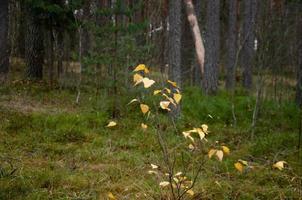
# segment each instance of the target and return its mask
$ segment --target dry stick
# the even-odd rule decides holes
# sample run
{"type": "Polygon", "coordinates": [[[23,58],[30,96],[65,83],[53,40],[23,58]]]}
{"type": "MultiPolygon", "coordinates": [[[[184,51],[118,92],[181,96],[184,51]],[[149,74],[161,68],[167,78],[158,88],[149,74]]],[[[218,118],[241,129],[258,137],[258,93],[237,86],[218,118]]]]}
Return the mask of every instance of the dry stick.
{"type": "MultiPolygon", "coordinates": [[[[244,39],[242,44],[240,46],[236,54],[236,58],[235,60],[234,67],[235,69],[234,68],[235,72],[238,64],[239,58],[239,57],[244,45],[246,42],[250,33],[251,32],[249,32],[244,39]]],[[[232,89],[231,97],[232,105],[232,114],[234,126],[235,128],[237,125],[237,120],[235,112],[234,96],[234,89],[232,89]]]]}
{"type": "Polygon", "coordinates": [[[256,101],[253,113],[251,129],[251,139],[253,140],[254,138],[256,122],[257,122],[257,118],[260,104],[260,99],[262,91],[262,87],[264,84],[263,85],[263,80],[261,75],[259,71],[258,76],[258,82],[259,82],[257,90],[257,94],[256,101]]]}
{"type": "MultiPolygon", "coordinates": [[[[169,177],[170,187],[173,197],[173,199],[177,199],[176,198],[173,186],[172,184],[173,180],[173,174],[175,162],[175,158],[171,167],[169,154],[167,149],[167,145],[165,141],[162,136],[162,133],[160,129],[160,124],[159,117],[156,117],[156,131],[158,138],[158,142],[160,146],[163,156],[165,164],[168,166],[169,173],[169,177]]],[[[159,116],[158,110],[156,110],[156,115],[159,116]]],[[[153,102],[154,107],[156,107],[156,105],[154,101],[153,102]]]]}
{"type": "Polygon", "coordinates": [[[80,87],[82,79],[82,29],[81,24],[78,29],[79,35],[79,62],[80,66],[79,81],[77,87],[77,91],[76,104],[79,104],[80,94],[81,94],[80,87]]]}
{"type": "Polygon", "coordinates": [[[196,53],[197,59],[198,64],[201,70],[201,78],[203,77],[204,71],[205,52],[205,50],[201,34],[197,18],[195,13],[194,6],[192,0],[184,0],[186,7],[187,16],[191,29],[194,40],[196,53]]]}

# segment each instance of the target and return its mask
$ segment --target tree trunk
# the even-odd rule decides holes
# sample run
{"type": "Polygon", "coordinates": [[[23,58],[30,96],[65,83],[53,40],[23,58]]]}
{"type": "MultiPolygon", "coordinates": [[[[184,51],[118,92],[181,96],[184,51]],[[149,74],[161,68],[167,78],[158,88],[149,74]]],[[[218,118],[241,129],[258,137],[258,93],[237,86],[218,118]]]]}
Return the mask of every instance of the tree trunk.
{"type": "Polygon", "coordinates": [[[206,26],[206,36],[205,47],[206,51],[205,62],[204,74],[203,83],[203,89],[205,93],[210,95],[216,93],[218,89],[218,72],[219,68],[218,64],[219,60],[220,37],[220,0],[212,0],[207,2],[206,26]]]}
{"type": "Polygon", "coordinates": [[[251,89],[252,87],[252,69],[254,53],[255,28],[256,10],[256,6],[257,0],[245,0],[244,3],[244,17],[243,28],[243,32],[242,36],[243,40],[242,56],[241,65],[243,69],[243,87],[247,89],[251,89]]]}
{"type": "Polygon", "coordinates": [[[27,78],[36,80],[38,79],[42,79],[43,77],[43,70],[44,56],[43,35],[43,30],[42,30],[40,22],[29,7],[26,8],[27,13],[26,11],[27,20],[26,18],[27,26],[25,44],[26,49],[25,50],[25,58],[27,70],[26,72],[27,78]]]}
{"type": "Polygon", "coordinates": [[[227,90],[232,90],[236,87],[235,86],[236,60],[237,50],[237,16],[238,0],[230,0],[229,3],[229,9],[228,30],[227,51],[227,56],[226,77],[226,85],[225,85],[227,90]]]}
{"type": "Polygon", "coordinates": [[[169,49],[168,61],[169,63],[169,78],[174,81],[180,86],[181,86],[181,9],[182,1],[180,0],[172,0],[174,1],[170,1],[169,8],[169,45],[168,43],[169,49]]]}
{"type": "Polygon", "coordinates": [[[296,95],[296,102],[298,106],[302,107],[302,16],[300,17],[299,18],[298,30],[299,36],[298,36],[299,41],[298,52],[298,60],[297,77],[296,95]]]}
{"type": "Polygon", "coordinates": [[[196,56],[199,67],[201,71],[202,76],[204,72],[204,67],[205,51],[201,34],[197,17],[196,16],[193,3],[192,0],[184,0],[184,2],[186,6],[186,11],[188,20],[190,24],[191,29],[194,41],[195,47],[196,56]]]}
{"type": "Polygon", "coordinates": [[[1,0],[0,3],[0,83],[4,82],[7,76],[9,69],[9,48],[8,29],[8,24],[9,19],[8,14],[9,16],[8,7],[9,5],[8,0],[1,0]]]}
{"type": "MultiPolygon", "coordinates": [[[[202,77],[203,75],[201,71],[200,65],[198,64],[197,57],[195,60],[193,73],[194,85],[198,86],[202,86],[202,77]]],[[[202,16],[201,17],[202,10],[202,1],[198,0],[195,0],[195,11],[196,15],[199,25],[200,32],[202,32],[201,28],[201,24],[202,16]]],[[[204,72],[204,69],[203,70],[204,72]]]]}
{"type": "MultiPolygon", "coordinates": [[[[169,75],[169,79],[174,81],[177,82],[178,86],[181,87],[181,54],[181,43],[182,29],[181,16],[182,0],[172,0],[174,1],[169,1],[169,28],[168,47],[168,51],[169,75]]],[[[175,117],[179,116],[180,111],[179,107],[178,109],[174,109],[171,116],[175,117]]]]}

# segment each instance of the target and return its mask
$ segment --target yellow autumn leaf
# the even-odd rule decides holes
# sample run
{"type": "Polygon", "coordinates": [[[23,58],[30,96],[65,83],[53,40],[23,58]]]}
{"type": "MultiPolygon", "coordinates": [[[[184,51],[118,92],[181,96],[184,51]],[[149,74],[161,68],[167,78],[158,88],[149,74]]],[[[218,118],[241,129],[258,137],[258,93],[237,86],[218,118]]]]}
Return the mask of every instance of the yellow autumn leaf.
{"type": "Polygon", "coordinates": [[[144,87],[144,88],[148,88],[152,86],[155,82],[154,80],[147,78],[143,78],[142,83],[143,81],[144,87]]]}
{"type": "Polygon", "coordinates": [[[146,114],[149,110],[149,106],[145,104],[140,104],[140,107],[143,114],[146,114]]]}
{"type": "Polygon", "coordinates": [[[286,163],[287,165],[287,162],[285,161],[279,161],[277,162],[274,164],[273,163],[273,168],[280,170],[280,171],[284,169],[286,163]]]}
{"type": "Polygon", "coordinates": [[[153,170],[149,170],[148,173],[149,174],[156,174],[154,175],[158,174],[158,172],[153,170]]]}
{"type": "Polygon", "coordinates": [[[169,107],[169,106],[171,102],[169,101],[161,101],[160,103],[160,107],[164,110],[172,111],[171,110],[169,107]]]}
{"type": "Polygon", "coordinates": [[[136,85],[140,83],[141,81],[142,83],[143,77],[141,75],[136,73],[136,74],[133,75],[133,81],[135,84],[136,85]]]}
{"type": "Polygon", "coordinates": [[[194,142],[194,138],[190,135],[190,132],[187,132],[186,131],[182,132],[182,133],[186,139],[188,138],[193,142],[194,142]]]}
{"type": "Polygon", "coordinates": [[[208,134],[208,126],[205,124],[204,123],[201,127],[204,133],[207,134],[208,134]]]}
{"type": "Polygon", "coordinates": [[[161,93],[161,90],[154,90],[153,95],[157,95],[157,94],[161,93]]]}
{"type": "Polygon", "coordinates": [[[230,149],[226,146],[222,146],[222,151],[227,155],[231,154],[230,153],[230,149]]]}
{"type": "Polygon", "coordinates": [[[176,106],[176,105],[174,101],[174,99],[173,99],[167,95],[165,94],[162,95],[168,100],[175,106],[176,106]]]}
{"type": "Polygon", "coordinates": [[[158,166],[154,164],[150,164],[153,170],[154,169],[158,169],[158,166]]]}
{"type": "Polygon", "coordinates": [[[141,122],[141,126],[143,130],[146,130],[148,127],[146,124],[142,123],[141,122]]]}
{"type": "Polygon", "coordinates": [[[188,190],[185,192],[191,196],[194,196],[195,193],[194,192],[191,188],[190,190],[188,190]]]}
{"type": "Polygon", "coordinates": [[[147,66],[143,64],[139,64],[134,70],[134,72],[140,71],[144,71],[145,73],[149,73],[149,71],[147,67],[145,67],[147,66]]]}
{"type": "Polygon", "coordinates": [[[138,102],[138,99],[133,99],[126,105],[129,105],[135,102],[138,102]]]}
{"type": "Polygon", "coordinates": [[[169,80],[167,82],[173,86],[173,87],[177,87],[177,83],[169,80]]]}
{"type": "Polygon", "coordinates": [[[193,144],[189,144],[188,148],[191,150],[194,150],[195,148],[193,144]]]}
{"type": "Polygon", "coordinates": [[[170,183],[167,181],[163,181],[158,184],[162,187],[165,187],[169,185],[170,183]]]}
{"type": "Polygon", "coordinates": [[[248,162],[244,160],[240,159],[238,161],[242,164],[246,166],[248,166],[248,162]]]}
{"type": "Polygon", "coordinates": [[[112,121],[110,121],[107,126],[108,127],[114,127],[118,124],[116,122],[112,121]]]}
{"type": "Polygon", "coordinates": [[[215,154],[217,150],[215,149],[210,149],[208,153],[208,157],[210,158],[215,154]]]}
{"type": "Polygon", "coordinates": [[[164,90],[166,90],[169,95],[171,92],[171,90],[167,88],[164,88],[164,90]]]}
{"type": "Polygon", "coordinates": [[[220,162],[221,161],[223,160],[223,156],[224,154],[222,150],[217,150],[216,152],[216,156],[220,162]]]}
{"type": "Polygon", "coordinates": [[[238,171],[242,173],[243,171],[244,166],[239,162],[236,162],[234,165],[234,166],[238,171]]]}
{"type": "Polygon", "coordinates": [[[182,97],[182,95],[178,93],[177,93],[173,95],[173,97],[176,103],[179,104],[182,97]]]}
{"type": "Polygon", "coordinates": [[[116,200],[115,196],[110,192],[108,194],[108,198],[111,200],[116,200]]]}
{"type": "Polygon", "coordinates": [[[180,172],[178,172],[174,175],[176,176],[177,176],[177,177],[182,175],[184,173],[180,172]]]}

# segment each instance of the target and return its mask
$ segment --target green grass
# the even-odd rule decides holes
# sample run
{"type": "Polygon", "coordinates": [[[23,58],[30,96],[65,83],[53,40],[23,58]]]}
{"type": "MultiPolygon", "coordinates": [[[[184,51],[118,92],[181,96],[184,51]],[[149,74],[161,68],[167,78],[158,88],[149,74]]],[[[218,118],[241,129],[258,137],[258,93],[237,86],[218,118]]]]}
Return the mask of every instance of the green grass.
{"type": "MultiPolygon", "coordinates": [[[[49,90],[44,84],[18,84],[9,88],[0,86],[0,112],[0,199],[106,199],[106,195],[109,191],[116,195],[118,199],[160,199],[166,192],[159,189],[157,180],[152,176],[147,174],[150,163],[163,164],[162,157],[155,133],[155,129],[151,127],[145,132],[141,130],[140,123],[145,122],[136,106],[125,106],[132,98],[128,96],[119,98],[120,116],[117,127],[110,129],[105,127],[110,119],[110,111],[111,99],[104,94],[97,96],[88,90],[83,91],[80,104],[74,104],[75,92],[71,90],[49,90]]],[[[183,112],[177,126],[179,133],[175,133],[167,120],[161,119],[162,127],[165,131],[165,137],[172,149],[177,144],[186,144],[180,132],[207,123],[211,132],[208,138],[210,143],[217,140],[231,148],[231,154],[221,163],[212,159],[207,162],[194,190],[197,195],[196,199],[301,199],[301,178],[302,174],[301,159],[296,148],[297,140],[298,111],[294,104],[290,103],[279,104],[271,101],[263,102],[257,123],[255,139],[250,139],[250,127],[255,99],[244,94],[238,94],[233,100],[227,93],[222,93],[214,97],[206,97],[201,94],[198,88],[185,88],[182,108],[183,112]],[[240,174],[233,166],[237,159],[243,159],[251,162],[255,169],[240,174]],[[273,170],[271,166],[277,160],[286,160],[290,166],[282,171],[273,170]],[[234,102],[237,121],[238,126],[234,127],[231,107],[234,102]]]]}

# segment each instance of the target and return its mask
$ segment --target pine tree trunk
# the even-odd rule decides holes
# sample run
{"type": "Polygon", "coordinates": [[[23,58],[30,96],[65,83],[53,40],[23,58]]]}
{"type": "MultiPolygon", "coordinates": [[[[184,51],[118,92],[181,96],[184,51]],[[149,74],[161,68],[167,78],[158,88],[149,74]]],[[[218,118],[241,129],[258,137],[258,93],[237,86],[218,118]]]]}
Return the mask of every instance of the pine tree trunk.
{"type": "Polygon", "coordinates": [[[243,40],[242,55],[241,65],[243,69],[243,87],[247,89],[251,89],[252,87],[252,69],[254,53],[255,28],[256,12],[256,1],[258,0],[245,0],[244,3],[244,14],[243,31],[242,36],[243,40]]]}
{"type": "Polygon", "coordinates": [[[9,5],[8,0],[1,0],[0,3],[0,83],[4,82],[7,76],[9,69],[9,48],[8,29],[9,14],[8,7],[9,5]]]}
{"type": "Polygon", "coordinates": [[[296,96],[296,101],[297,105],[301,107],[302,105],[302,15],[299,20],[298,29],[299,36],[298,36],[299,41],[298,52],[298,60],[297,77],[296,96]]]}
{"type": "Polygon", "coordinates": [[[35,80],[42,79],[43,77],[43,70],[44,56],[43,35],[43,31],[41,27],[41,25],[39,21],[30,8],[27,7],[26,10],[26,17],[27,26],[25,44],[26,49],[25,50],[25,58],[27,70],[26,72],[27,78],[35,80]]]}
{"type": "Polygon", "coordinates": [[[207,2],[206,26],[206,34],[205,47],[206,51],[205,62],[204,72],[203,85],[203,89],[205,94],[211,95],[216,93],[218,89],[218,73],[219,69],[218,67],[219,59],[220,37],[220,0],[212,0],[207,2]]]}
{"type": "MultiPolygon", "coordinates": [[[[177,82],[178,86],[181,87],[181,77],[182,73],[181,68],[181,47],[182,27],[181,16],[182,0],[174,0],[169,2],[169,30],[168,47],[168,51],[169,75],[169,79],[173,81],[177,82]]],[[[178,108],[179,109],[174,109],[172,113],[173,117],[177,117],[180,113],[180,109],[178,108]]]]}
{"type": "Polygon", "coordinates": [[[172,0],[174,1],[170,1],[169,8],[169,45],[168,43],[169,49],[168,57],[169,61],[169,78],[174,81],[180,86],[181,86],[181,9],[182,1],[180,0],[172,0]]]}
{"type": "Polygon", "coordinates": [[[227,56],[226,77],[226,85],[225,85],[227,90],[233,90],[235,87],[235,79],[237,50],[237,14],[238,0],[230,0],[229,3],[229,9],[228,30],[227,51],[227,56]]]}

